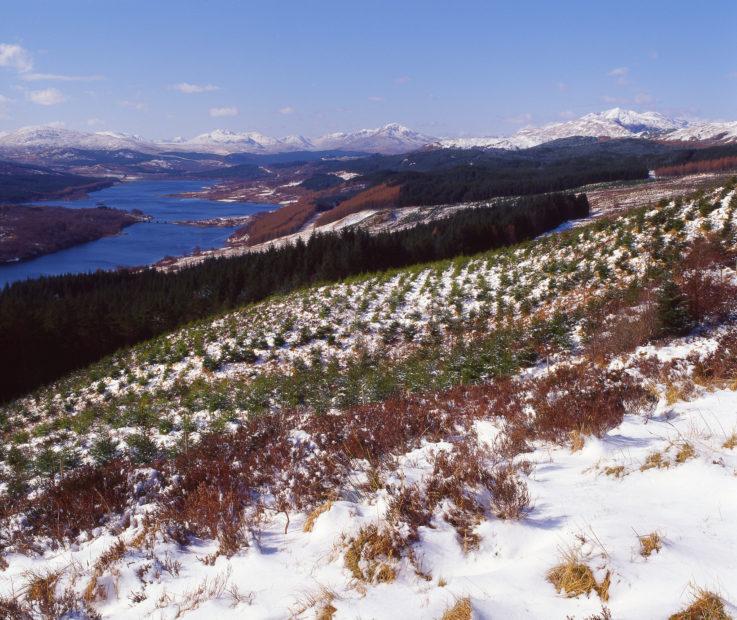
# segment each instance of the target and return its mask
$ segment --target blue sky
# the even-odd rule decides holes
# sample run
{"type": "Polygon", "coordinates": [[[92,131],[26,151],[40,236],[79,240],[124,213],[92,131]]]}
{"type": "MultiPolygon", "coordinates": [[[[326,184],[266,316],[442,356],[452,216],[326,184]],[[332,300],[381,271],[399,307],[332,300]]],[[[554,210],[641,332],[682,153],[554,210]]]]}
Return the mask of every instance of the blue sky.
{"type": "Polygon", "coordinates": [[[432,135],[507,134],[527,124],[540,124],[617,106],[708,118],[737,119],[737,1],[721,0],[703,3],[680,1],[516,1],[511,2],[353,1],[252,2],[231,0],[128,0],[2,0],[0,15],[0,132],[28,124],[59,123],[74,129],[127,131],[155,138],[193,135],[218,127],[236,130],[256,130],[273,135],[296,133],[312,136],[331,131],[359,129],[396,121],[432,135]]]}

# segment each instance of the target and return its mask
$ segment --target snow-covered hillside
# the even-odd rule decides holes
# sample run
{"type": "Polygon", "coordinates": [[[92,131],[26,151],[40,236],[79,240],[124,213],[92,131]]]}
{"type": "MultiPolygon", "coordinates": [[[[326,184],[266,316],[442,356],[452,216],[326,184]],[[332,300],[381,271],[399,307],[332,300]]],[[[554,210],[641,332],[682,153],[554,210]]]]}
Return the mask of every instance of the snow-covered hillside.
{"type": "Polygon", "coordinates": [[[113,132],[104,132],[90,133],[49,126],[28,126],[0,136],[0,152],[10,152],[19,150],[77,149],[111,151],[118,150],[133,150],[148,153],[157,151],[158,147],[139,136],[113,132]]]}
{"type": "Polygon", "coordinates": [[[724,142],[737,142],[737,121],[731,122],[708,122],[691,124],[674,132],[668,136],[668,140],[689,141],[714,140],[724,142]]]}
{"type": "Polygon", "coordinates": [[[737,271],[737,200],[732,186],[647,206],[511,248],[298,291],[204,321],[126,350],[1,409],[3,441],[0,474],[0,609],[51,617],[92,617],[385,618],[486,618],[664,619],[697,603],[714,613],[671,617],[727,619],[737,612],[734,521],[737,516],[737,271]]]}

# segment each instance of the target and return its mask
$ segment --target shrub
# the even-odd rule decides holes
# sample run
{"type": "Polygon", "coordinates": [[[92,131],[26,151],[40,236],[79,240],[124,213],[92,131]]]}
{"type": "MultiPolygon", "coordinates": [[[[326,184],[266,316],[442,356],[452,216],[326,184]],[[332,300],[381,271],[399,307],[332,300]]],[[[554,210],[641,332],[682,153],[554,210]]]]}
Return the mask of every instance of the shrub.
{"type": "Polygon", "coordinates": [[[688,309],[688,301],[672,278],[668,277],[663,282],[657,295],[656,302],[656,313],[659,336],[680,336],[688,332],[690,325],[690,319],[688,309]]]}
{"type": "Polygon", "coordinates": [[[492,494],[491,507],[495,515],[501,519],[519,519],[530,507],[531,502],[527,486],[517,475],[516,470],[512,465],[498,467],[490,473],[489,488],[492,494]]]}
{"type": "Polygon", "coordinates": [[[120,462],[113,462],[101,467],[84,466],[70,473],[57,484],[49,487],[43,492],[25,505],[29,528],[34,532],[47,535],[56,540],[73,539],[80,531],[88,531],[103,524],[108,517],[123,510],[128,498],[127,471],[120,462]]]}
{"type": "Polygon", "coordinates": [[[155,443],[148,436],[141,434],[128,435],[126,439],[129,449],[129,455],[131,460],[135,463],[143,464],[151,462],[157,455],[158,449],[155,443]]]}

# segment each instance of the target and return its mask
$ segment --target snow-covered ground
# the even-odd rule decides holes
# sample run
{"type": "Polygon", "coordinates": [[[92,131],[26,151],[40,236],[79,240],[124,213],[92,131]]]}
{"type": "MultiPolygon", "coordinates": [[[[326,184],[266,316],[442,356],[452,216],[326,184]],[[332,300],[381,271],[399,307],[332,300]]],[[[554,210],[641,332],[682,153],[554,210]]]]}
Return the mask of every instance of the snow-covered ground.
{"type": "MultiPolygon", "coordinates": [[[[130,525],[115,535],[101,531],[92,540],[33,556],[7,554],[8,568],[0,574],[0,595],[21,594],[31,575],[61,570],[57,590],[70,586],[81,596],[96,573],[95,608],[106,618],[175,618],[185,614],[192,618],[315,618],[332,606],[336,618],[438,618],[458,600],[468,598],[477,618],[587,618],[608,606],[615,619],[664,618],[689,604],[695,587],[719,593],[731,615],[737,611],[737,538],[734,527],[737,515],[737,392],[727,389],[702,390],[693,399],[668,404],[662,396],[653,412],[631,414],[599,439],[587,437],[580,449],[539,442],[532,452],[517,457],[529,462],[525,478],[533,503],[520,520],[503,520],[487,514],[473,530],[481,538],[477,548],[465,551],[453,527],[436,514],[429,526],[419,527],[419,539],[412,547],[414,564],[403,557],[393,563],[396,579],[385,583],[364,583],[354,577],[346,563],[347,545],[363,528],[388,526],[389,496],[384,488],[360,498],[335,500],[314,518],[311,531],[305,531],[306,514],[292,514],[286,528],[284,514],[270,513],[248,546],[230,558],[220,556],[210,565],[202,560],[216,551],[217,542],[198,541],[185,548],[159,539],[142,545],[142,517],[150,508],[142,504],[130,510],[130,525]],[[549,583],[545,575],[567,553],[573,552],[600,582],[609,574],[608,601],[594,594],[568,599],[549,583]],[[96,574],[100,556],[121,540],[125,548],[120,557],[96,574]],[[645,557],[638,538],[654,533],[659,537],[661,547],[645,557]],[[660,466],[649,467],[651,454],[661,454],[660,466]]],[[[444,441],[428,443],[396,458],[396,468],[387,481],[399,485],[421,484],[432,472],[437,455],[451,447],[444,441]]],[[[710,347],[707,337],[685,340],[666,352],[650,347],[646,353],[673,357],[710,347]]],[[[492,421],[475,422],[479,444],[494,442],[500,428],[492,421]]]]}

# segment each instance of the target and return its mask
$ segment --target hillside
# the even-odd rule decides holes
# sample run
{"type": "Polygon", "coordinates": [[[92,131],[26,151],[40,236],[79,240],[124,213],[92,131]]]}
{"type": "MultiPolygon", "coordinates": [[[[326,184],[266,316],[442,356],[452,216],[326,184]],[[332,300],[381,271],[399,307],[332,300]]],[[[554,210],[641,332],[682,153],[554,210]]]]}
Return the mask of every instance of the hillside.
{"type": "Polygon", "coordinates": [[[406,618],[704,618],[728,618],[737,612],[734,525],[737,430],[737,300],[735,182],[685,199],[663,200],[503,249],[306,288],[202,321],[119,353],[1,409],[3,445],[0,493],[0,608],[19,617],[72,615],[79,617],[210,617],[387,618],[400,609],[406,618]],[[712,616],[697,615],[695,605],[710,606],[712,616]]]}
{"type": "Polygon", "coordinates": [[[95,178],[55,171],[48,168],[25,165],[12,162],[0,161],[0,203],[19,203],[37,200],[60,198],[72,198],[83,196],[88,192],[94,191],[111,185],[115,182],[109,179],[95,178]]]}

